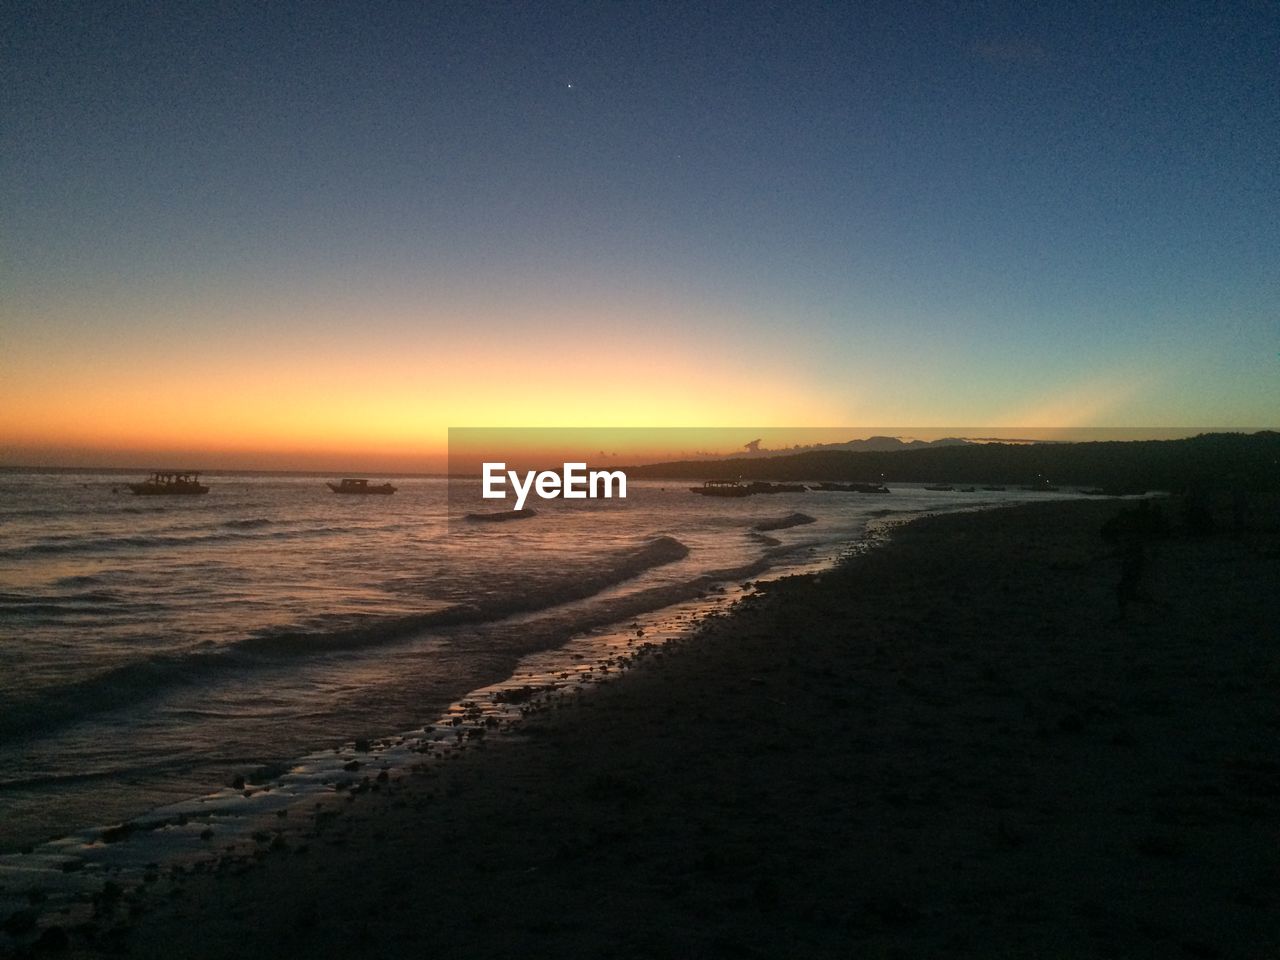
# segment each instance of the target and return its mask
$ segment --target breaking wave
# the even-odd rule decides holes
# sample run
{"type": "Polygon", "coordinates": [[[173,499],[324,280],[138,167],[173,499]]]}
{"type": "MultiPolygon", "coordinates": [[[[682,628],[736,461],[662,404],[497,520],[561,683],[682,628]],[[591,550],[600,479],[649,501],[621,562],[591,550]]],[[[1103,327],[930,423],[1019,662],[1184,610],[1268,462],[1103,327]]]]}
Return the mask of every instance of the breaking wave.
{"type": "MultiPolygon", "coordinates": [[[[525,590],[517,589],[479,601],[463,603],[415,615],[375,619],[356,627],[309,630],[269,629],[217,648],[155,654],[71,683],[45,689],[29,699],[0,705],[0,738],[26,738],[48,733],[52,728],[108,710],[131,706],[176,686],[196,684],[238,670],[252,670],[298,658],[369,648],[400,641],[432,629],[491,622],[515,615],[546,610],[591,597],[654,568],[683,559],[689,552],[684,543],[670,537],[662,537],[615,555],[591,573],[525,590]]],[[[652,596],[644,602],[651,608],[658,604],[652,596]]]]}

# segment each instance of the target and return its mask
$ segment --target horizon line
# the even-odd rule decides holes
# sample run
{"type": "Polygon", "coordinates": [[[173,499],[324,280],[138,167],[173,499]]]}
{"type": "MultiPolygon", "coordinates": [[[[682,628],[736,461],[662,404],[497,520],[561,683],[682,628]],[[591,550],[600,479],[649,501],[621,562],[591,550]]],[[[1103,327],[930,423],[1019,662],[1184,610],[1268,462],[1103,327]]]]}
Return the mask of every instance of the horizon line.
{"type": "MultiPolygon", "coordinates": [[[[412,478],[463,478],[479,475],[471,472],[454,473],[448,470],[408,470],[400,468],[364,468],[352,465],[339,469],[328,469],[313,467],[255,467],[251,466],[186,468],[90,463],[0,463],[0,472],[90,472],[120,474],[164,472],[181,472],[220,475],[270,474],[283,476],[322,477],[341,475],[371,475],[412,478]]],[[[938,439],[958,439],[980,444],[1064,444],[1110,442],[1168,442],[1221,433],[1248,434],[1275,432],[1277,428],[1263,427],[1046,427],[1039,430],[1074,431],[1089,434],[1124,432],[1181,433],[1181,436],[1130,437],[1117,441],[1088,437],[1068,438],[998,437],[953,433],[938,439]]],[[[902,433],[872,433],[847,440],[788,447],[757,449],[754,459],[766,454],[778,456],[796,455],[823,447],[833,447],[875,438],[913,439],[910,434],[915,431],[943,432],[949,428],[919,428],[909,428],[902,433]]],[[[635,467],[662,463],[678,463],[692,460],[752,458],[744,449],[708,457],[694,457],[675,455],[671,458],[625,465],[635,467]]],[[[479,430],[615,430],[626,431],[646,428],[563,427],[559,428],[499,428],[464,428],[479,430]]],[[[725,427],[712,429],[750,431],[754,429],[783,430],[790,428],[725,427]]],[[[696,428],[655,428],[663,430],[700,429],[696,428]]],[[[833,430],[845,428],[802,428],[809,429],[833,430]]],[[[924,441],[932,446],[937,441],[924,441]]],[[[912,452],[908,451],[876,451],[881,452],[912,452]]],[[[867,451],[844,451],[854,453],[867,451]]]]}

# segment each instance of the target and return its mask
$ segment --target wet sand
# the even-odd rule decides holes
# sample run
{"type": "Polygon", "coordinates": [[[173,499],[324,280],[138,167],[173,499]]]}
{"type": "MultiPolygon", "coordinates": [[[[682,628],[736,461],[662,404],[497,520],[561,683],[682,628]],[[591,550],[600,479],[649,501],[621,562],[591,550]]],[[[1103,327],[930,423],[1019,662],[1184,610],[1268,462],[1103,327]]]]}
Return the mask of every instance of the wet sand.
{"type": "Polygon", "coordinates": [[[522,728],[422,774],[390,779],[316,822],[216,871],[156,879],[143,894],[107,898],[89,929],[101,949],[125,948],[135,958],[378,955],[475,957],[1280,957],[1280,651],[1280,541],[1275,532],[1153,541],[1125,618],[1116,615],[1124,552],[1098,535],[1116,502],[1079,501],[929,518],[896,529],[891,543],[826,574],[779,581],[612,683],[531,717],[522,728]]]}

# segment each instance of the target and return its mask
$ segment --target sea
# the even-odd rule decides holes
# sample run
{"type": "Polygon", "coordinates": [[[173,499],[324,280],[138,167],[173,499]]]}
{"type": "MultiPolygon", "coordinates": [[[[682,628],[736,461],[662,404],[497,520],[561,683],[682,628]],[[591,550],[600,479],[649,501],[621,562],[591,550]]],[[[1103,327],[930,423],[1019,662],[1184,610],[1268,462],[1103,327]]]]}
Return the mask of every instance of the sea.
{"type": "Polygon", "coordinates": [[[928,491],[917,485],[894,485],[889,495],[807,491],[732,499],[696,496],[680,481],[631,481],[625,499],[533,502],[537,515],[509,522],[470,522],[449,511],[464,481],[437,477],[388,477],[399,489],[391,496],[339,496],[319,476],[263,473],[205,474],[209,494],[183,497],[133,496],[127,488],[141,473],[0,470],[0,855],[28,854],[54,838],[86,836],[153,811],[307,768],[303,759],[434,727],[478,690],[528,678],[601,679],[584,666],[583,642],[635,646],[638,637],[669,637],[764,579],[830,566],[880,520],[1045,497],[1021,491],[928,491]]]}

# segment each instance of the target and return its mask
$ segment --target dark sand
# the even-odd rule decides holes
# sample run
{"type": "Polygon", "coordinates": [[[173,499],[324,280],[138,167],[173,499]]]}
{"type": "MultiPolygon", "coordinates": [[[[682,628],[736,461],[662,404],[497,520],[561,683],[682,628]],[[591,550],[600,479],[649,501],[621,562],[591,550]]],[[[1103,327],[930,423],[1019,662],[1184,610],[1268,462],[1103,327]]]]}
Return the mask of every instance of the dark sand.
{"type": "Polygon", "coordinates": [[[155,884],[129,918],[123,902],[115,912],[122,933],[105,939],[140,957],[420,956],[425,957],[1280,957],[1280,668],[1280,546],[1275,533],[1197,539],[1181,536],[1153,543],[1128,617],[1116,621],[1121,554],[1097,535],[1119,504],[1092,500],[929,518],[896,531],[893,543],[820,578],[788,579],[617,682],[533,718],[520,733],[359,798],[304,846],[266,852],[252,865],[155,884]]]}

